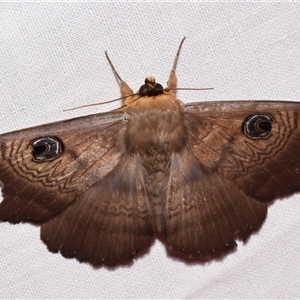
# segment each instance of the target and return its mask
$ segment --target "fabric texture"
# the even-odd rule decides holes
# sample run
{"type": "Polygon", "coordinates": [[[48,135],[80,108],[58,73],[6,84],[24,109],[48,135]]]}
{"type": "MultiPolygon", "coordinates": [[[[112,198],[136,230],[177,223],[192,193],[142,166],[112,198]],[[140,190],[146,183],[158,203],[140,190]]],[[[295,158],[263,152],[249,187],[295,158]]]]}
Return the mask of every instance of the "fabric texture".
{"type": "MultiPolygon", "coordinates": [[[[236,1],[232,3],[153,2],[67,3],[0,3],[0,133],[108,110],[118,107],[120,102],[65,112],[62,110],[92,103],[119,98],[119,88],[104,54],[106,49],[119,74],[134,90],[138,90],[147,75],[153,75],[161,84],[165,85],[181,39],[186,36],[177,70],[180,87],[214,87],[213,91],[179,91],[178,98],[185,102],[217,100],[300,100],[300,3],[250,3],[236,1]]],[[[105,268],[94,268],[87,264],[81,264],[74,259],[66,259],[59,254],[51,254],[40,239],[40,227],[29,224],[12,225],[7,223],[0,223],[0,298],[50,298],[147,299],[252,298],[300,298],[300,217],[299,194],[270,205],[267,218],[261,230],[250,238],[246,244],[239,242],[237,251],[221,260],[202,264],[187,264],[168,257],[162,244],[157,241],[146,255],[140,258],[131,266],[109,270],[105,268]]]]}

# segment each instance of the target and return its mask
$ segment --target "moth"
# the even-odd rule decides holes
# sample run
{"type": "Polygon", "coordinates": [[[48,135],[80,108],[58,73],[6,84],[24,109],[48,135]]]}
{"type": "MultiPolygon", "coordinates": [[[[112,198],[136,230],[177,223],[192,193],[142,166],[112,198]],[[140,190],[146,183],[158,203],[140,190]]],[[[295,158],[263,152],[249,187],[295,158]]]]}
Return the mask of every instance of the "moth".
{"type": "Polygon", "coordinates": [[[0,135],[1,154],[0,163],[0,177],[4,199],[0,205],[0,220],[12,223],[29,222],[41,225],[41,238],[51,252],[60,252],[64,257],[71,258],[97,266],[115,266],[130,263],[148,250],[157,237],[164,243],[169,254],[187,261],[205,261],[222,256],[235,248],[237,239],[245,241],[254,232],[260,228],[267,214],[267,202],[286,197],[300,190],[300,104],[295,102],[255,101],[225,101],[184,104],[175,97],[177,82],[175,71],[182,44],[182,40],[165,89],[150,76],[135,94],[112,68],[120,83],[123,107],[117,110],[44,125],[0,135]]]}

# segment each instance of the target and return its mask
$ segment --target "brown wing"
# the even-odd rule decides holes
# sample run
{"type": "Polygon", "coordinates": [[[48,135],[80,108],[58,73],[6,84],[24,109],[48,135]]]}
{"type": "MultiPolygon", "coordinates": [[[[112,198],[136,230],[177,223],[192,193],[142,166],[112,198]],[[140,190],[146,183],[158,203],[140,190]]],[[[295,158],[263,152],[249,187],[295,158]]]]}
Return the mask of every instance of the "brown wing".
{"type": "Polygon", "coordinates": [[[66,257],[75,257],[80,261],[87,261],[96,266],[101,265],[114,266],[117,264],[129,262],[138,254],[147,251],[153,241],[154,237],[153,227],[151,223],[150,216],[149,205],[143,180],[140,162],[134,157],[126,157],[110,173],[79,196],[78,199],[58,215],[42,225],[41,236],[43,240],[48,246],[49,250],[56,252],[59,251],[66,257]]]}
{"type": "Polygon", "coordinates": [[[253,101],[241,101],[237,102],[219,102],[191,104],[185,106],[185,121],[191,133],[188,142],[194,156],[205,166],[223,176],[239,187],[248,195],[260,201],[268,201],[289,195],[300,190],[300,115],[300,103],[295,102],[253,101]],[[263,119],[268,117],[270,120],[264,123],[263,119]]]}
{"type": "Polygon", "coordinates": [[[126,120],[122,120],[122,113],[107,113],[84,117],[22,130],[6,134],[0,136],[1,153],[0,162],[0,178],[4,200],[0,205],[0,220],[14,222],[27,221],[40,222],[50,217],[69,204],[78,196],[113,169],[119,161],[123,150],[122,144],[126,120]],[[58,141],[58,145],[54,145],[59,153],[56,158],[37,160],[39,154],[43,154],[46,150],[49,139],[58,141]],[[33,141],[40,141],[46,138],[46,144],[41,146],[37,145],[33,151],[33,141]]]}
{"type": "Polygon", "coordinates": [[[182,153],[177,153],[173,155],[171,165],[171,173],[166,194],[166,205],[163,217],[163,229],[162,233],[164,242],[171,253],[178,253],[182,254],[188,258],[194,259],[207,260],[220,255],[230,250],[236,246],[235,239],[239,238],[245,240],[251,233],[259,228],[265,218],[267,210],[266,204],[259,202],[248,196],[236,185],[216,172],[202,165],[186,148],[182,153]]]}

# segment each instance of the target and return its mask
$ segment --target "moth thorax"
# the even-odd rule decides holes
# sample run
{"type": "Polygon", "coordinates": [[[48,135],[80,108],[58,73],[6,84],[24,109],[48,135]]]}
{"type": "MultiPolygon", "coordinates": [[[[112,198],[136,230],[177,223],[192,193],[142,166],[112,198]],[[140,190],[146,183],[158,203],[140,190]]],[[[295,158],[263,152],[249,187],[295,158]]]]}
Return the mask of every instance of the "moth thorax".
{"type": "Polygon", "coordinates": [[[163,94],[164,90],[163,86],[160,84],[156,83],[155,78],[152,76],[148,76],[145,80],[145,84],[140,87],[139,94],[143,96],[156,96],[160,94],[163,94]]]}
{"type": "Polygon", "coordinates": [[[168,110],[159,110],[144,112],[143,114],[135,115],[128,124],[126,138],[126,147],[128,153],[138,153],[142,159],[142,162],[146,169],[151,172],[163,171],[168,168],[171,155],[175,152],[180,152],[186,143],[186,129],[184,125],[182,112],[178,109],[168,110]]]}

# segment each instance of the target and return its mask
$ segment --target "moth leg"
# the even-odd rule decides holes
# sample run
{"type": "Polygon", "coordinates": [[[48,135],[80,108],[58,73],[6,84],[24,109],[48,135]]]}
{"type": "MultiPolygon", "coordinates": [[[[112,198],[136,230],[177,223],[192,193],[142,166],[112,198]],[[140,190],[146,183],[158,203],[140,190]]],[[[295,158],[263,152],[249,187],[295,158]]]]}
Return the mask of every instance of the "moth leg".
{"type": "Polygon", "coordinates": [[[179,58],[180,53],[183,43],[185,39],[185,37],[184,37],[181,42],[180,44],[177,52],[175,58],[172,68],[170,72],[169,77],[167,84],[167,90],[169,90],[175,94],[175,90],[177,86],[177,80],[176,73],[175,75],[177,65],[179,58]]]}
{"type": "Polygon", "coordinates": [[[125,105],[126,98],[132,96],[134,93],[132,89],[129,86],[120,76],[113,65],[108,55],[107,51],[105,51],[105,54],[108,61],[110,65],[117,80],[120,87],[121,96],[124,98],[124,103],[125,105]]]}

